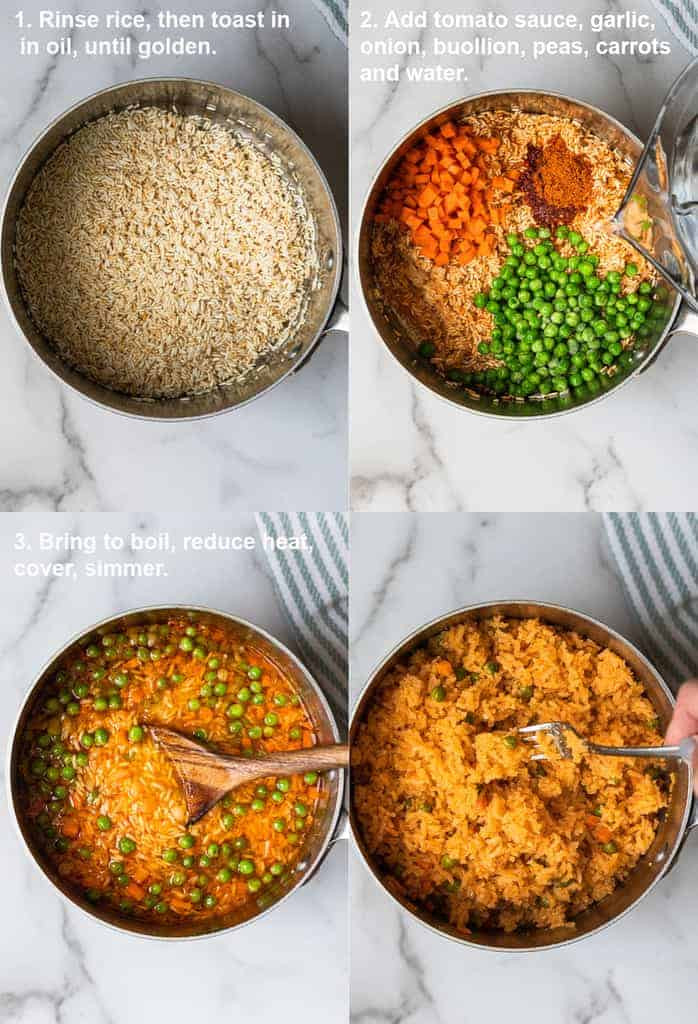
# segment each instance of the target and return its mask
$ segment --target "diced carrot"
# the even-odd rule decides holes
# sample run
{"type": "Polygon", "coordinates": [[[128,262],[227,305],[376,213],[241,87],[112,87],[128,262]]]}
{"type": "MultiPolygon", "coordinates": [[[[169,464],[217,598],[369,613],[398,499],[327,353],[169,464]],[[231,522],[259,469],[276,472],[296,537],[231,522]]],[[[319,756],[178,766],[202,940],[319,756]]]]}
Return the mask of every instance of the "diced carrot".
{"type": "Polygon", "coordinates": [[[492,180],[493,186],[504,192],[510,193],[514,191],[515,187],[515,182],[505,176],[495,176],[492,180]]]}
{"type": "Polygon", "coordinates": [[[431,206],[439,194],[431,184],[427,184],[418,197],[418,206],[423,208],[431,206]]]}
{"type": "Polygon", "coordinates": [[[145,893],[145,889],[133,881],[130,881],[123,891],[132,899],[139,900],[144,899],[145,893]]]}
{"type": "Polygon", "coordinates": [[[490,177],[490,158],[501,146],[498,138],[474,135],[468,126],[447,121],[406,151],[387,187],[375,217],[378,224],[395,219],[408,231],[421,256],[442,266],[452,260],[465,264],[479,255],[487,256],[493,252],[496,238],[487,228],[502,225],[507,210],[500,201],[501,194],[513,192],[515,183],[503,174],[490,177]]]}

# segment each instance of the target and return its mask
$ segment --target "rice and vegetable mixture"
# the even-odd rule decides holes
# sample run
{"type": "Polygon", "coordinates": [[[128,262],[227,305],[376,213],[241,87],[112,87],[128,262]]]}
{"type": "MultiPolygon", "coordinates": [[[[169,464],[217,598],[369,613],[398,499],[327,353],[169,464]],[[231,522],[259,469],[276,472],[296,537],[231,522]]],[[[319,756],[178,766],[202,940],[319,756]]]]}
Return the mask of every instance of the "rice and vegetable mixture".
{"type": "Polygon", "coordinates": [[[148,723],[171,727],[236,756],[310,747],[316,743],[312,723],[297,694],[275,664],[219,627],[182,617],[161,626],[146,625],[96,637],[64,662],[36,707],[22,737],[21,769],[28,819],[39,845],[60,875],[78,887],[94,904],[107,905],[137,919],[173,922],[192,916],[212,920],[243,908],[253,900],[262,908],[278,885],[287,883],[303,850],[305,838],[319,809],[326,804],[327,792],[318,774],[268,779],[238,787],[188,830],[185,801],[171,760],[149,736],[148,723]]]}
{"type": "Polygon", "coordinates": [[[517,733],[518,727],[553,720],[567,721],[589,740],[612,745],[653,745],[659,738],[654,708],[625,662],[616,654],[575,633],[548,626],[539,621],[496,618],[454,626],[439,634],[386,677],[365,713],[352,753],[353,805],[363,840],[390,888],[465,933],[474,929],[511,931],[525,927],[548,928],[570,924],[581,911],[608,895],[624,880],[653,842],[658,818],[669,801],[670,783],[662,763],[576,754],[573,761],[559,759],[550,745],[548,761],[530,761],[532,749],[517,733]]]}
{"type": "MultiPolygon", "coordinates": [[[[578,122],[563,117],[494,109],[436,129],[407,151],[388,182],[374,218],[371,253],[376,298],[422,358],[454,385],[508,399],[570,392],[612,377],[629,357],[627,350],[652,335],[665,312],[650,266],[612,230],[612,219],[623,199],[633,169],[622,156],[578,122]]],[[[642,213],[643,198],[638,196],[638,230],[651,249],[651,224],[642,213]]]]}
{"type": "Polygon", "coordinates": [[[175,397],[203,393],[246,376],[261,358],[293,336],[305,314],[308,294],[317,272],[313,221],[301,194],[284,179],[280,165],[250,141],[217,124],[151,106],[110,114],[84,126],[58,148],[34,179],[18,217],[16,240],[16,268],[29,313],[40,331],[68,364],[108,388],[143,398],[175,397]]]}

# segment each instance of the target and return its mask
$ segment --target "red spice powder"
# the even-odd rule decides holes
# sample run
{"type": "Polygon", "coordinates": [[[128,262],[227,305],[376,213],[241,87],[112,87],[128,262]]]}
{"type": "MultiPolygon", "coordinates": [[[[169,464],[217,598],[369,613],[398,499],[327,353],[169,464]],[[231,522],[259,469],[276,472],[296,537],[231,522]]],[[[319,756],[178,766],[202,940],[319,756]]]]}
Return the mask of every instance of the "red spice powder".
{"type": "Polygon", "coordinates": [[[585,157],[573,153],[559,135],[542,147],[528,144],[524,168],[518,179],[518,186],[523,192],[537,223],[551,227],[561,224],[569,224],[577,213],[585,209],[590,196],[592,185],[592,174],[591,165],[585,157]]]}

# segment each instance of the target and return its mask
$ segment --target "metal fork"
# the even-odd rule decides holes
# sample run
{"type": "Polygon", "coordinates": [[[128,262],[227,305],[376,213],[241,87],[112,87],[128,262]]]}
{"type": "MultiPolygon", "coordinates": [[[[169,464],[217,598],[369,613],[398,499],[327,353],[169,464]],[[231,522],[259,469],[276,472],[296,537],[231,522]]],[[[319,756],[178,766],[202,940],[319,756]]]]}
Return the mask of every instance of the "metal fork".
{"type": "MultiPolygon", "coordinates": [[[[598,755],[622,757],[659,758],[673,759],[691,763],[698,744],[698,738],[694,736],[685,738],[678,746],[630,747],[616,747],[597,744],[590,741],[581,736],[574,727],[567,723],[558,721],[542,723],[521,728],[517,731],[523,735],[526,742],[538,744],[538,734],[544,732],[551,736],[562,759],[572,759],[573,755],[565,736],[567,732],[573,733],[585,746],[588,751],[598,755]]],[[[548,760],[546,753],[539,753],[531,756],[530,760],[548,760]]]]}

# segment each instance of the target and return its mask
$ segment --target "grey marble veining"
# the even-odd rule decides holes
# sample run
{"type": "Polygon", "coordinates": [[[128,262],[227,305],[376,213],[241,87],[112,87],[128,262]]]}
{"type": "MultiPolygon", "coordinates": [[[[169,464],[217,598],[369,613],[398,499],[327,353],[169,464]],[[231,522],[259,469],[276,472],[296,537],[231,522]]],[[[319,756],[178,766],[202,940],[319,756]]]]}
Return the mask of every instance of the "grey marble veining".
{"type": "MultiPolygon", "coordinates": [[[[456,410],[417,384],[398,366],[374,333],[353,279],[352,307],[351,428],[352,507],[386,509],[405,506],[422,511],[468,509],[483,513],[515,501],[571,510],[610,508],[685,507],[698,497],[698,486],[693,469],[697,427],[693,382],[698,365],[697,339],[687,334],[675,337],[650,370],[598,405],[549,422],[499,422],[456,410]]],[[[355,229],[372,178],[395,143],[423,117],[462,96],[503,88],[538,88],[561,92],[602,107],[645,138],[669,85],[689,59],[649,0],[567,4],[546,0],[533,4],[511,2],[461,4],[452,0],[428,0],[419,9],[478,12],[573,11],[584,17],[592,12],[648,12],[655,18],[657,38],[670,42],[671,54],[657,57],[544,57],[537,61],[504,56],[441,58],[439,64],[465,67],[470,80],[464,84],[358,84],[360,65],[393,62],[360,56],[359,38],[419,38],[424,46],[432,43],[432,29],[359,34],[360,4],[352,7],[351,76],[352,217],[355,229]]],[[[404,0],[394,3],[371,4],[373,12],[406,11],[416,6],[404,0]]],[[[529,49],[534,36],[564,39],[570,32],[516,32],[529,49]]],[[[601,38],[619,38],[623,33],[606,30],[601,38]]],[[[591,32],[574,37],[590,46],[591,32]]],[[[413,58],[394,58],[402,66],[413,58]]]]}
{"type": "MultiPolygon", "coordinates": [[[[97,408],[60,386],[17,335],[4,309],[0,310],[0,334],[5,382],[0,423],[0,508],[20,510],[34,507],[74,511],[90,506],[109,513],[133,507],[134,496],[142,509],[185,502],[195,493],[200,509],[248,511],[255,508],[342,508],[346,505],[347,384],[347,335],[328,334],[306,366],[267,395],[241,410],[197,423],[160,424],[129,420],[97,408]]],[[[204,0],[200,3],[146,4],[147,11],[266,10],[288,11],[294,30],[285,34],[269,29],[213,33],[216,56],[156,58],[145,62],[126,57],[61,59],[18,55],[19,34],[8,8],[0,41],[0,178],[3,194],[23,153],[50,121],[68,107],[96,90],[134,78],[173,74],[215,80],[250,95],[286,119],[316,155],[329,180],[346,226],[347,142],[346,50],[318,9],[303,0],[288,0],[272,5],[243,0],[231,6],[204,0]]],[[[62,7],[72,13],[144,10],[143,3],[76,2],[62,7]]],[[[27,21],[49,5],[30,0],[22,5],[27,21]]]]}
{"type": "MultiPolygon", "coordinates": [[[[535,1024],[648,1024],[692,1015],[698,996],[698,834],[691,835],[674,869],[637,909],[600,935],[560,951],[505,955],[466,949],[435,935],[402,912],[377,885],[352,849],[350,859],[351,921],[351,1007],[354,1024],[479,1024],[483,1021],[535,1024]]],[[[599,515],[523,512],[511,507],[483,517],[471,512],[450,515],[410,514],[394,505],[377,510],[353,513],[352,560],[352,700],[356,698],[375,665],[411,631],[438,616],[463,605],[515,597],[568,605],[603,621],[641,645],[640,629],[628,608],[603,536],[599,515]]]]}
{"type": "MultiPolygon", "coordinates": [[[[335,845],[313,879],[265,919],[226,936],[184,943],[156,942],[115,933],[67,905],[30,862],[14,830],[5,799],[0,806],[0,869],[5,880],[4,933],[0,963],[0,1020],[13,1024],[129,1024],[148,1020],[190,1024],[192,1020],[269,1022],[302,1019],[312,1024],[346,1020],[348,1009],[348,954],[345,843],[335,845]]],[[[51,581],[14,579],[10,600],[5,600],[0,635],[0,716],[4,753],[21,700],[43,663],[73,635],[103,617],[146,604],[179,602],[206,605],[246,617],[294,648],[293,634],[273,587],[265,557],[259,551],[225,555],[184,553],[181,538],[196,531],[189,515],[149,511],[143,516],[109,516],[97,511],[47,514],[41,506],[31,505],[21,517],[0,511],[0,574],[4,581],[13,580],[14,534],[21,528],[33,540],[41,530],[92,534],[171,530],[180,551],[168,561],[169,575],[162,579],[51,581]]],[[[253,516],[210,515],[200,533],[257,535],[253,516]]],[[[129,561],[160,560],[160,556],[129,554],[129,561]]],[[[71,556],[81,567],[88,556],[71,556]]]]}

